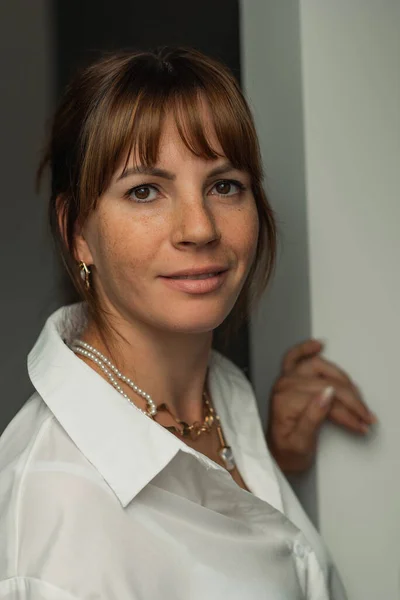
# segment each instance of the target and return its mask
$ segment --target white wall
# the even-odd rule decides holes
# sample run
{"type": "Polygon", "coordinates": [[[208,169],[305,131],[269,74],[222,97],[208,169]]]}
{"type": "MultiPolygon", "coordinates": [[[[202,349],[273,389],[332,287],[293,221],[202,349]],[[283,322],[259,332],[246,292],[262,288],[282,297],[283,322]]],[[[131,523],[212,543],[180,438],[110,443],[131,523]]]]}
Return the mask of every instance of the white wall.
{"type": "Polygon", "coordinates": [[[329,338],[329,356],[338,358],[364,390],[366,400],[378,414],[381,424],[369,440],[361,441],[332,430],[325,431],[317,473],[321,531],[333,550],[352,600],[396,599],[400,591],[400,564],[398,544],[400,537],[400,410],[399,394],[400,274],[400,2],[393,0],[312,0],[300,2],[305,125],[308,220],[309,225],[312,313],[312,332],[329,338]]]}
{"type": "MultiPolygon", "coordinates": [[[[304,270],[303,261],[295,254],[301,249],[290,241],[297,239],[297,210],[306,211],[307,256],[310,296],[311,333],[328,339],[327,356],[343,365],[361,387],[368,403],[378,415],[380,424],[367,440],[357,439],[331,427],[324,429],[317,467],[317,495],[320,527],[341,572],[351,600],[395,600],[400,592],[400,564],[398,546],[400,535],[400,406],[398,388],[400,321],[400,198],[399,187],[400,159],[400,3],[396,0],[286,0],[280,3],[270,0],[242,0],[245,85],[256,111],[269,179],[279,184],[270,193],[280,216],[283,210],[287,257],[280,264],[278,284],[265,299],[260,316],[254,320],[252,330],[253,367],[258,396],[264,398],[270,378],[262,373],[269,353],[275,354],[271,362],[275,369],[280,343],[275,341],[281,330],[285,343],[290,340],[291,317],[286,321],[279,307],[281,301],[286,311],[294,285],[289,282],[297,264],[304,270]],[[267,100],[279,94],[273,87],[283,81],[279,89],[302,96],[303,115],[292,114],[292,99],[272,103],[267,100]],[[301,79],[292,73],[293,63],[287,61],[298,38],[301,52],[301,79]],[[298,131],[304,129],[304,163],[293,166],[294,161],[301,160],[298,131]],[[299,15],[298,34],[292,30],[295,10],[299,15]],[[272,315],[279,314],[278,325],[272,324],[268,312],[272,304],[272,315]],[[279,163],[267,159],[270,153],[280,155],[279,163]],[[303,166],[305,185],[298,174],[303,166]],[[278,37],[278,48],[272,41],[278,37]],[[293,132],[294,144],[289,143],[293,132]]],[[[305,300],[305,281],[299,281],[299,294],[305,300]]],[[[302,319],[300,308],[294,318],[302,319]]]]}

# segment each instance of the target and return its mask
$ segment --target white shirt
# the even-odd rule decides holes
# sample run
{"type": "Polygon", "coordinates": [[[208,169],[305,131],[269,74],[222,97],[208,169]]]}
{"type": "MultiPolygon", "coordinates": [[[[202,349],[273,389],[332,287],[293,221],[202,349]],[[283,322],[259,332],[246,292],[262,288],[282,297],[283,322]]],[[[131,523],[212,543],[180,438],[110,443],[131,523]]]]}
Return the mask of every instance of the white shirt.
{"type": "Polygon", "coordinates": [[[29,375],[37,392],[25,404],[0,438],[0,600],[186,600],[190,599],[271,600],[342,600],[345,596],[320,539],[285,480],[270,458],[251,386],[239,369],[215,351],[210,355],[209,386],[228,444],[232,447],[239,470],[251,493],[240,488],[225,469],[196,451],[140,411],[71,351],[68,345],[84,326],[84,306],[80,304],[61,308],[49,318],[28,358],[29,375]]]}

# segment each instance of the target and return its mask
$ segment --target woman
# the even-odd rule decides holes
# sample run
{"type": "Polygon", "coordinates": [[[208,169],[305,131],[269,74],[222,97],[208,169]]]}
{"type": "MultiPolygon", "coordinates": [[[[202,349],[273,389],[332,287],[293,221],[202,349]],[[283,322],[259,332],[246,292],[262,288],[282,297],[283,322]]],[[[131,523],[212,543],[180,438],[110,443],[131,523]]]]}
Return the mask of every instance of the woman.
{"type": "MultiPolygon", "coordinates": [[[[109,56],[81,73],[68,88],[56,114],[43,167],[51,166],[50,222],[65,264],[84,302],[60,309],[50,317],[28,359],[29,375],[37,391],[2,435],[0,487],[0,599],[154,599],[221,598],[321,599],[344,597],[322,544],[268,453],[253,393],[245,377],[233,364],[212,349],[212,332],[231,312],[237,320],[264,288],[272,271],[275,253],[275,224],[263,191],[259,150],[250,112],[232,76],[220,64],[192,50],[163,50],[157,53],[128,53],[109,56]]],[[[275,455],[284,463],[293,452],[307,462],[312,454],[317,426],[327,415],[335,396],[340,414],[352,407],[357,428],[371,417],[342,373],[326,363],[318,363],[319,345],[311,342],[288,356],[274,395],[274,411],[280,411],[279,397],[296,380],[296,369],[325,367],[312,392],[321,401],[298,413],[314,425],[301,437],[308,442],[300,450],[271,433],[275,455]]],[[[288,428],[280,438],[291,441],[294,432],[288,428]]]]}

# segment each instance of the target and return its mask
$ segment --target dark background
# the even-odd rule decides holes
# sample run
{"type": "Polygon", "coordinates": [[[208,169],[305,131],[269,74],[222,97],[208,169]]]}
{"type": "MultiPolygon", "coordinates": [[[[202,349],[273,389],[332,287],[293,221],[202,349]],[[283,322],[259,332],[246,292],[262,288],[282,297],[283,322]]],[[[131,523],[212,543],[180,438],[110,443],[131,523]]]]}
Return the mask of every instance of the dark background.
{"type": "Polygon", "coordinates": [[[56,59],[56,83],[59,90],[63,87],[76,67],[95,58],[99,51],[127,48],[148,50],[161,45],[184,45],[193,47],[225,62],[240,81],[239,9],[237,0],[206,0],[196,3],[185,0],[155,0],[151,2],[127,0],[67,0],[55,0],[54,5],[54,32],[56,59]]]}

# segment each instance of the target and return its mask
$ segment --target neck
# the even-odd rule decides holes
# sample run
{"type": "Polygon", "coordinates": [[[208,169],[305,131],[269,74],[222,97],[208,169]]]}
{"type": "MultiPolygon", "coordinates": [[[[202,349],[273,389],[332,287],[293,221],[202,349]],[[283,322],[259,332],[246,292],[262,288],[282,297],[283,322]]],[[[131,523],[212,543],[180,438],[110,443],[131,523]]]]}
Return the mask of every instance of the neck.
{"type": "MultiPolygon", "coordinates": [[[[203,420],[203,395],[212,341],[212,332],[196,334],[185,334],[156,330],[143,323],[129,323],[117,318],[113,324],[114,331],[102,335],[95,323],[90,320],[87,327],[81,335],[82,339],[110,358],[122,373],[132,379],[143,390],[150,394],[156,404],[166,403],[177,418],[190,423],[203,420]]],[[[135,403],[138,400],[133,393],[129,395],[135,403]]]]}

